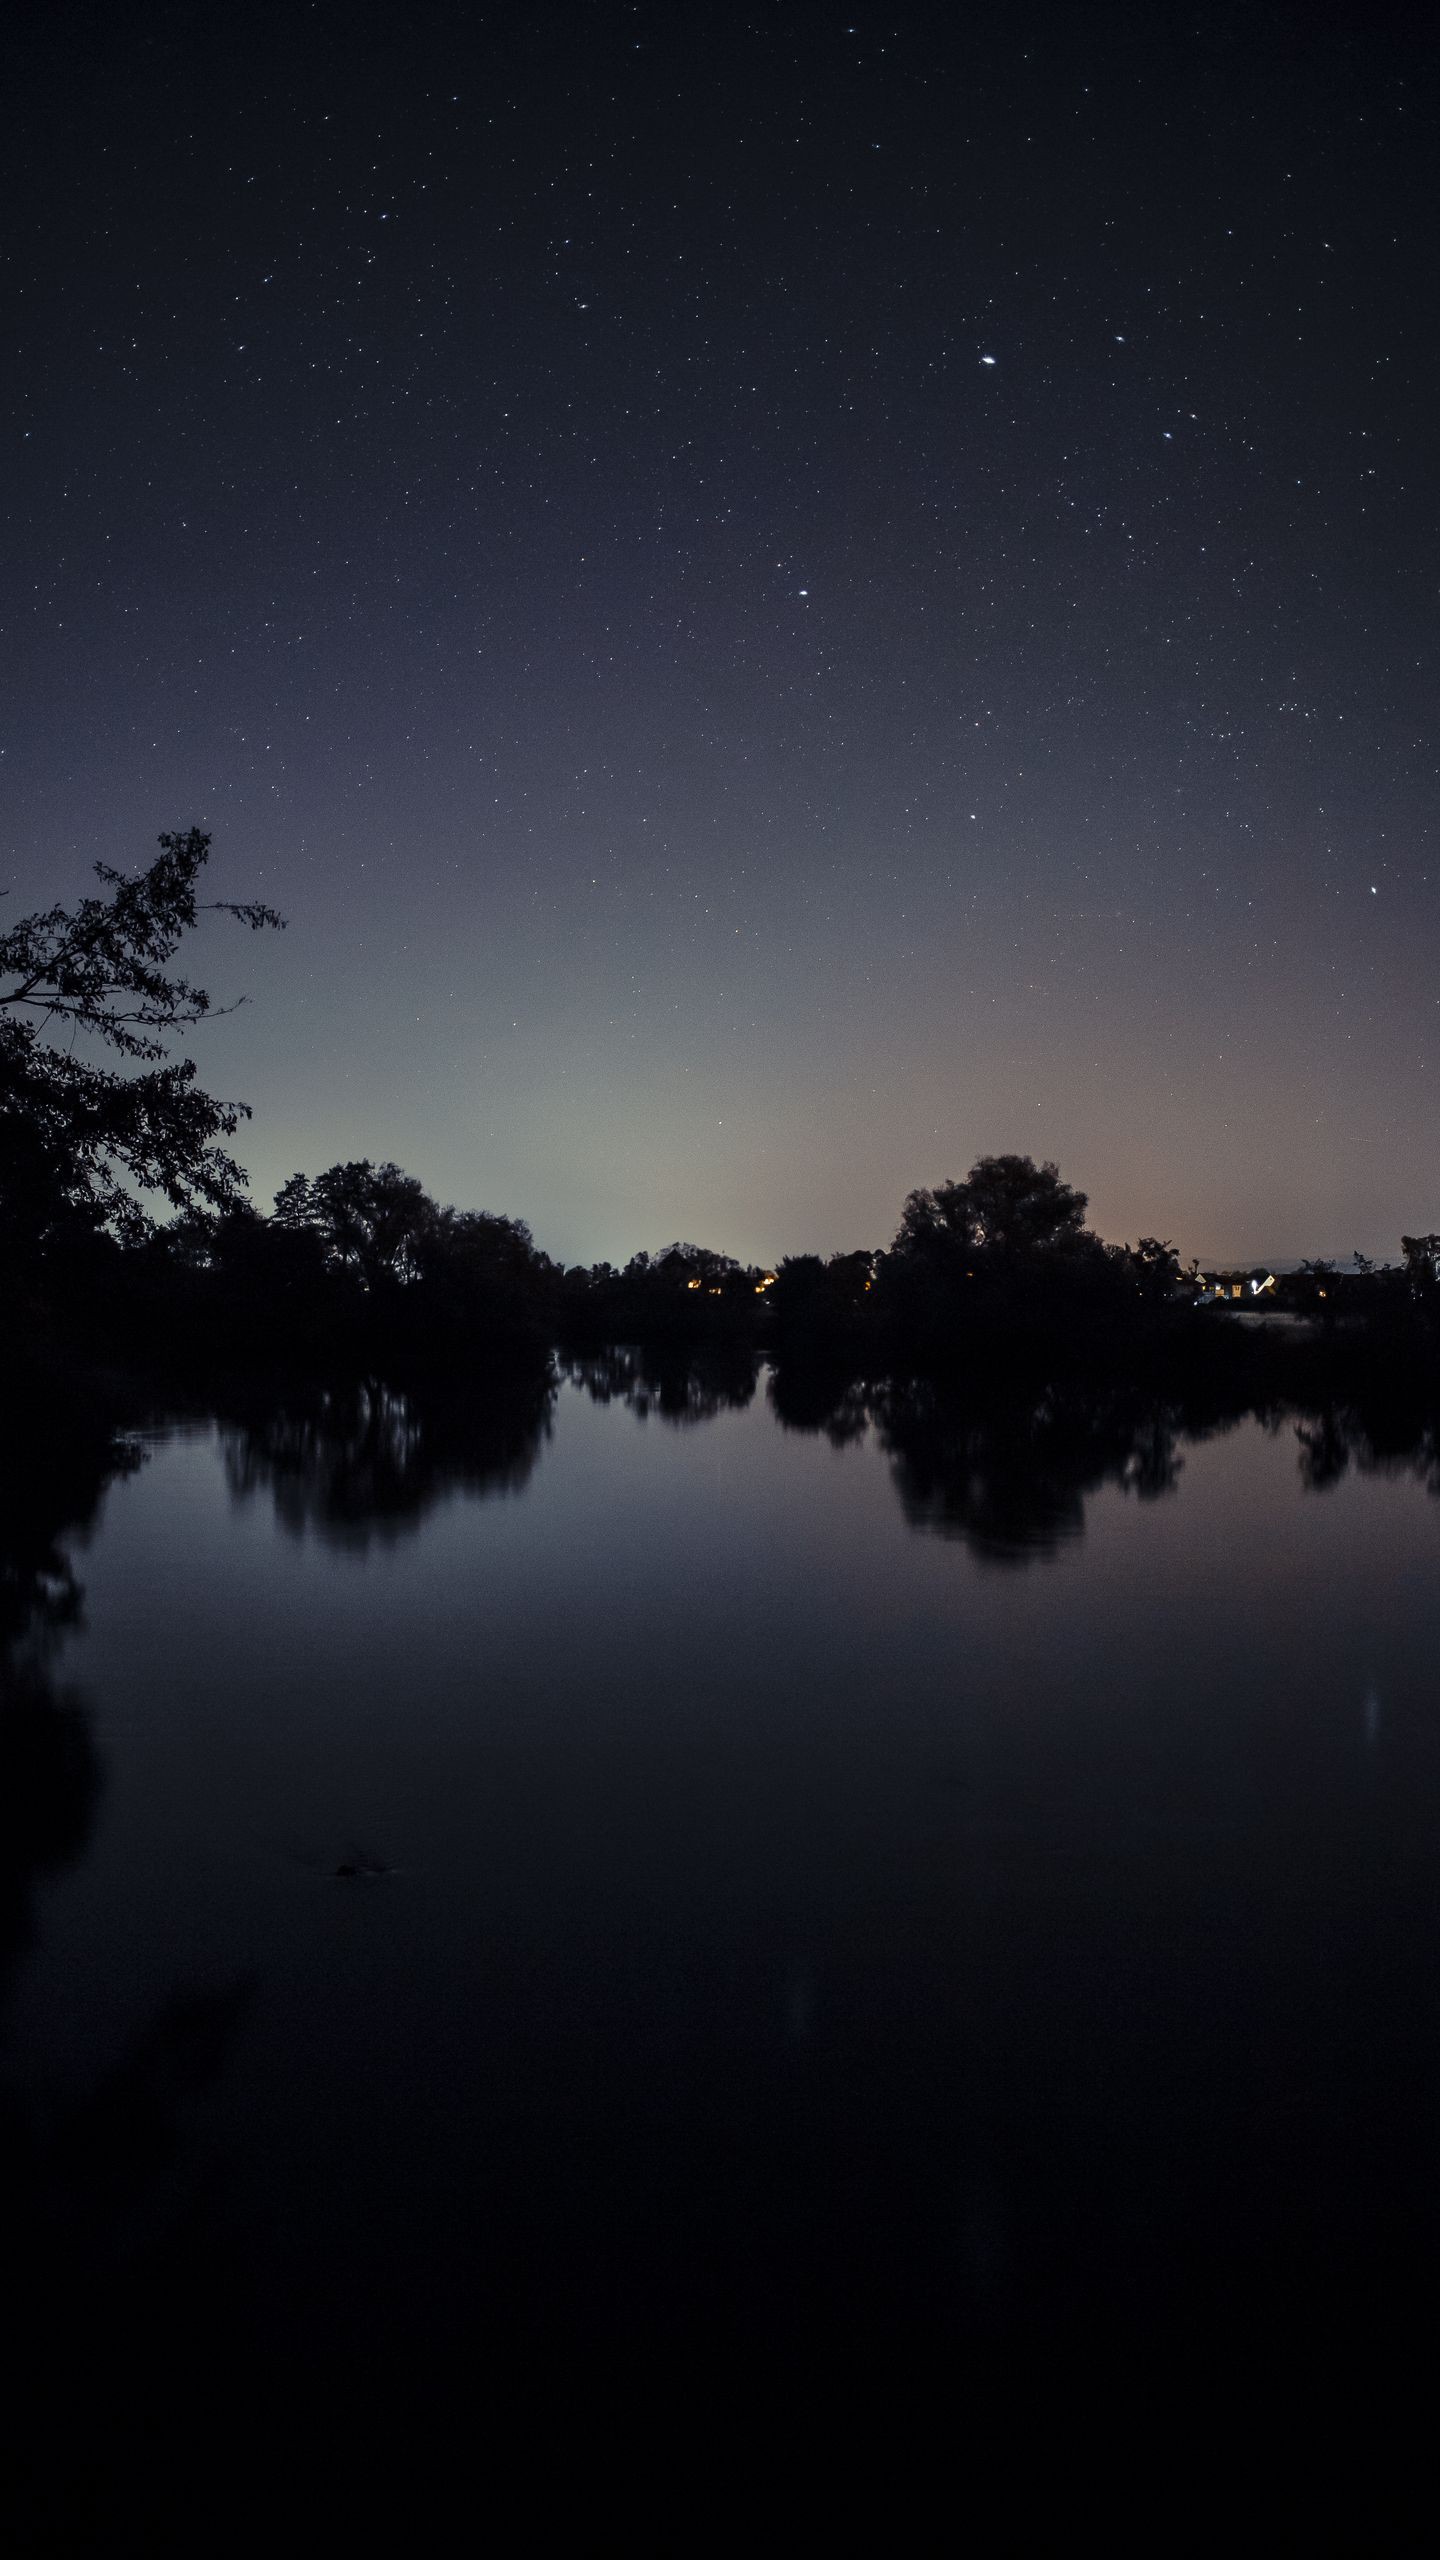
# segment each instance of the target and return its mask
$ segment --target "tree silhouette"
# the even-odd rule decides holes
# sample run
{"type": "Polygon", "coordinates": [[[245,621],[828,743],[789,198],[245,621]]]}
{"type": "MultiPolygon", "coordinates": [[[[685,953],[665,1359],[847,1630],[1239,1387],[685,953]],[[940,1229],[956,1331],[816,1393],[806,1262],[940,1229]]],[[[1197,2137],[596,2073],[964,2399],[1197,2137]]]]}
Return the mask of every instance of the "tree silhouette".
{"type": "MultiPolygon", "coordinates": [[[[558,1274],[523,1222],[492,1213],[443,1207],[397,1165],[358,1160],[333,1166],[313,1179],[297,1172],[280,1190],[266,1233],[269,1245],[313,1254],[338,1333],[366,1363],[396,1361],[432,1368],[439,1362],[498,1352],[523,1353],[527,1361],[548,1356],[552,1293],[558,1274]]],[[[234,1240],[245,1246],[250,1240],[234,1221],[234,1240]]],[[[298,1265],[294,1276],[303,1294],[306,1273],[298,1265]]]]}
{"type": "Polygon", "coordinates": [[[864,1317],[872,1289],[876,1257],[868,1251],[832,1254],[826,1262],[814,1254],[783,1257],[777,1268],[771,1294],[771,1309],[777,1328],[785,1333],[808,1332],[824,1336],[853,1326],[864,1317]]]}
{"type": "Polygon", "coordinates": [[[207,992],[169,969],[176,949],[204,911],[227,913],[254,930],[282,925],[276,910],[260,902],[219,901],[202,910],[195,885],[211,850],[206,831],[161,834],[159,857],[134,877],[97,862],[95,870],[107,893],[30,915],[0,938],[0,1232],[14,1245],[45,1240],[60,1226],[106,1228],[130,1242],[152,1231],[143,1195],[161,1195],[175,1210],[225,1211],[244,1196],[246,1176],[219,1144],[249,1114],[244,1104],[217,1101],[198,1087],[194,1060],[167,1061],[167,1039],[197,1026],[213,1009],[207,992]],[[97,1065],[76,1042],[107,1045],[130,1063],[129,1073],[97,1065]]]}
{"type": "Polygon", "coordinates": [[[1428,1300],[1435,1296],[1440,1275],[1440,1234],[1430,1232],[1414,1236],[1404,1235],[1400,1240],[1406,1275],[1414,1296],[1428,1300]]]}
{"type": "Polygon", "coordinates": [[[375,1167],[368,1159],[337,1164],[312,1179],[297,1172],[276,1195],[275,1222],[280,1228],[318,1235],[329,1268],[351,1274],[370,1290],[391,1282],[405,1284],[419,1277],[422,1242],[437,1213],[419,1181],[390,1161],[375,1167]]]}
{"type": "Polygon", "coordinates": [[[1327,1322],[1332,1321],[1335,1311],[1339,1276],[1335,1263],[1324,1258],[1311,1258],[1302,1261],[1290,1284],[1290,1294],[1303,1311],[1319,1315],[1327,1322]]]}
{"type": "Polygon", "coordinates": [[[913,1191],[908,1197],[892,1252],[902,1259],[953,1261],[961,1256],[1026,1257],[1095,1243],[1083,1225],[1088,1198],[1063,1181],[1052,1161],[1038,1166],[1030,1157],[1005,1155],[979,1158],[964,1181],[948,1181],[933,1189],[913,1191]]]}
{"type": "Polygon", "coordinates": [[[1142,1235],[1135,1246],[1125,1248],[1130,1270],[1140,1297],[1150,1305],[1164,1305],[1176,1294],[1181,1278],[1179,1255],[1171,1240],[1142,1235]]]}
{"type": "Polygon", "coordinates": [[[910,1193],[896,1237],[877,1274],[878,1314],[914,1356],[939,1355],[974,1329],[1073,1338],[1103,1332],[1133,1301],[1122,1254],[1108,1248],[1085,1226],[1086,1196],[1062,1180],[1055,1164],[1020,1156],[981,1157],[965,1179],[910,1193]]]}

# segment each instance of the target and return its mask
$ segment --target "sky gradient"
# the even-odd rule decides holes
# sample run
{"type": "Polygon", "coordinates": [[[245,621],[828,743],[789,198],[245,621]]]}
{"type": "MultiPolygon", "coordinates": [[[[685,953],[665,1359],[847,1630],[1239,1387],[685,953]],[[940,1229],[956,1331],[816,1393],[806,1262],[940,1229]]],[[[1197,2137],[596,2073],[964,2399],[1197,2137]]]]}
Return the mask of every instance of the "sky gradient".
{"type": "Polygon", "coordinates": [[[283,940],[206,930],[193,974],[250,1006],[197,1035],[203,1081],[255,1108],[240,1144],[260,1206],[293,1169],[391,1155],[442,1198],[523,1217],[562,1260],[619,1259],[682,1235],[756,1259],[888,1242],[906,1193],[1002,1148],[1055,1157],[1112,1239],[1154,1230],[1202,1258],[1397,1250],[1400,1230],[1440,1227],[1440,878],[1435,877],[1438,52],[1428,13],[1314,7],[980,11],[608,6],[256,10],[218,26],[189,9],[36,12],[6,86],[0,869],[11,912],[80,892],[93,859],[141,864],[161,828],[212,828],[214,894],[271,898],[291,919],[283,940]]]}

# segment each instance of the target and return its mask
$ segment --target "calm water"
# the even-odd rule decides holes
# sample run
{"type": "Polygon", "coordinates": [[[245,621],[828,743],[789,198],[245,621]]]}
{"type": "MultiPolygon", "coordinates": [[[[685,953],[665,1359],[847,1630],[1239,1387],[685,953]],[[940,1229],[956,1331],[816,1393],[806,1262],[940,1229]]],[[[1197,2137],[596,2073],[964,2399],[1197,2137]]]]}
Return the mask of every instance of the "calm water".
{"type": "Polygon", "coordinates": [[[477,2464],[493,2482],[531,2429],[546,2441],[533,2493],[586,2442],[622,2449],[706,2420],[737,2450],[830,2420],[941,2441],[975,2479],[1015,2413],[1089,2437],[1181,2414],[1215,2443],[1275,2432],[1277,2393],[1320,2391],[1369,2459],[1429,2372],[1408,2341],[1430,2327],[1440,2178],[1440,1505],[1412,1467],[1346,1469],[1288,1420],[1195,1439],[1044,1416],[1026,1436],[838,1405],[824,1430],[783,1428],[767,1398],[647,1390],[614,1361],[527,1413],[426,1426],[399,1405],[304,1426],[159,1428],[69,1553],[85,1612],[42,1665],[72,1738],[73,1832],[37,1862],[3,2022],[16,2215],[51,2335],[39,2426],[65,2406],[64,2501],[180,2497],[177,2447],[204,2438],[209,2483],[329,2514],[402,2468],[396,2428],[427,2434],[406,2495],[423,2527],[428,2481],[477,2464]]]}

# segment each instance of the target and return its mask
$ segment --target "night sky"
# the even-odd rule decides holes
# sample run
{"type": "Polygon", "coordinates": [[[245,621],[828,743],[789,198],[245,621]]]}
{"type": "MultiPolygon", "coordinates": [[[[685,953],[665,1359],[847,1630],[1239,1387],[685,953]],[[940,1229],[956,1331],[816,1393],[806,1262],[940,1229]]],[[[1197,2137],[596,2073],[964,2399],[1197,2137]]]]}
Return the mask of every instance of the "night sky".
{"type": "Polygon", "coordinates": [[[272,898],[291,918],[283,939],[207,928],[193,973],[252,1004],[197,1036],[203,1082],[255,1106],[241,1144],[260,1206],[292,1169],[392,1155],[441,1198],[527,1218],[549,1252],[588,1262],[687,1237],[753,1258],[888,1242],[906,1193],[1002,1148],[1055,1157],[1112,1239],[1155,1230],[1202,1257],[1396,1250],[1401,1229],[1440,1227],[1440,857],[1436,857],[1437,57],[1429,14],[1354,8],[721,8],[35,9],[5,76],[1,869],[10,912],[80,892],[95,857],[139,865],[162,828],[212,828],[214,894],[272,898]]]}

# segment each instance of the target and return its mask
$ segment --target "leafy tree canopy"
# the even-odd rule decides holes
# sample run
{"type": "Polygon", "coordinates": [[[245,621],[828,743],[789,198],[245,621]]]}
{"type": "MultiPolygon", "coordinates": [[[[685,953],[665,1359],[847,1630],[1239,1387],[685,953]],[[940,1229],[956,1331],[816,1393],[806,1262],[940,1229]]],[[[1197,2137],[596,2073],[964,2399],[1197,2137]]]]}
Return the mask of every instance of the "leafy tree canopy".
{"type": "Polygon", "coordinates": [[[1131,1274],[1141,1296],[1160,1305],[1176,1293],[1180,1280],[1180,1257],[1171,1240],[1143,1235],[1135,1246],[1126,1248],[1131,1274]]]}
{"type": "Polygon", "coordinates": [[[628,1267],[629,1275],[638,1276],[645,1270],[675,1290],[717,1286],[741,1268],[735,1258],[685,1241],[677,1241],[665,1247],[654,1257],[636,1255],[628,1267]]]}
{"type": "Polygon", "coordinates": [[[1405,1269],[1413,1289],[1426,1294],[1435,1288],[1440,1269],[1440,1234],[1429,1232],[1417,1236],[1405,1235],[1400,1240],[1405,1269]]]}
{"type": "Polygon", "coordinates": [[[910,1193],[891,1252],[903,1263],[949,1263],[967,1255],[1010,1260],[1093,1247],[1096,1242],[1084,1225],[1087,1197],[1063,1181],[1053,1161],[1038,1165],[1028,1156],[1004,1155],[979,1158],[965,1179],[910,1193]]]}
{"type": "Polygon", "coordinates": [[[337,1164],[312,1179],[297,1171],[275,1196],[275,1222],[283,1228],[310,1230],[320,1238],[329,1267],[350,1272],[369,1290],[388,1282],[407,1283],[419,1277],[423,1242],[438,1212],[420,1182],[391,1161],[377,1166],[367,1159],[337,1164]]]}
{"type": "Polygon", "coordinates": [[[422,1270],[426,1278],[524,1278],[536,1272],[553,1270],[548,1258],[536,1249],[530,1227],[524,1222],[498,1213],[437,1207],[422,1242],[422,1270]]]}
{"type": "Polygon", "coordinates": [[[482,1284],[510,1286],[551,1270],[525,1223],[492,1213],[462,1211],[436,1204],[417,1179],[394,1164],[358,1160],[337,1164],[313,1178],[296,1172],[276,1195],[274,1223],[281,1229],[315,1236],[330,1269],[351,1274],[367,1290],[422,1280],[462,1290],[482,1284]]]}
{"type": "Polygon", "coordinates": [[[0,1227],[12,1241],[44,1241],[59,1226],[78,1223],[137,1241],[152,1228],[143,1195],[160,1195],[176,1210],[226,1212],[244,1197],[245,1172],[217,1143],[250,1115],[243,1104],[218,1101],[198,1088],[194,1059],[167,1060],[167,1038],[195,1027],[213,1010],[209,994],[169,968],[176,949],[203,912],[224,912],[256,931],[284,921],[263,902],[199,902],[196,883],[211,851],[208,832],[162,833],[159,855],[144,872],[127,876],[100,862],[94,868],[106,894],[29,915],[0,938],[0,1227]],[[110,1047],[129,1063],[125,1072],[100,1065],[79,1044],[86,1039],[110,1047]]]}

